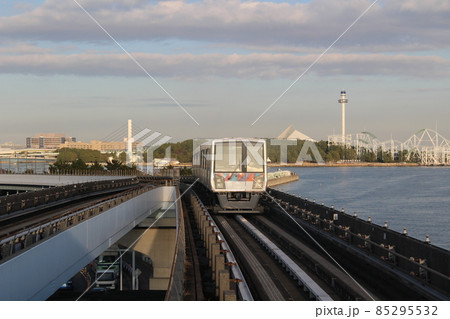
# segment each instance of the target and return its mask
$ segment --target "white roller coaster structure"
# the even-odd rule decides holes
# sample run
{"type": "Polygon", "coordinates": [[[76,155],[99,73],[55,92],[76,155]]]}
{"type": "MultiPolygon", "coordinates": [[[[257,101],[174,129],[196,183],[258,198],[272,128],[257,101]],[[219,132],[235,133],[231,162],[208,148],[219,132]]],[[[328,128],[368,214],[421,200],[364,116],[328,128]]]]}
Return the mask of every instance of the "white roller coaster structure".
{"type": "Polygon", "coordinates": [[[408,151],[408,160],[412,159],[414,156],[419,158],[422,165],[450,165],[450,142],[436,131],[429,129],[423,129],[418,131],[405,142],[403,144],[408,151]]]}
{"type": "MultiPolygon", "coordinates": [[[[348,138],[346,145],[354,147],[360,157],[364,151],[371,151],[375,153],[380,149],[384,152],[388,153],[393,159],[398,159],[399,154],[405,155],[405,161],[418,160],[421,165],[450,165],[450,141],[445,138],[436,131],[431,129],[421,129],[404,142],[392,139],[385,141],[379,141],[375,135],[369,132],[364,132],[356,134],[354,138],[348,138]]],[[[327,142],[334,144],[343,144],[337,143],[331,135],[327,142]]]]}

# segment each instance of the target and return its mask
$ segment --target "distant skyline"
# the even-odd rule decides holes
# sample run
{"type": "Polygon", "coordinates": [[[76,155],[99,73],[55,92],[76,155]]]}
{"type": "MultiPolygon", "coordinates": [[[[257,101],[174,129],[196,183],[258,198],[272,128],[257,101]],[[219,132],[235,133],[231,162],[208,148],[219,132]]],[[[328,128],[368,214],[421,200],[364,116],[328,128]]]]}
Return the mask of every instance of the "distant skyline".
{"type": "Polygon", "coordinates": [[[393,138],[403,141],[422,128],[436,129],[446,138],[450,138],[450,3],[446,0],[405,0],[377,1],[345,35],[294,85],[255,124],[251,125],[314,61],[329,46],[375,1],[371,0],[248,1],[229,0],[203,1],[76,0],[172,97],[180,103],[180,107],[72,0],[0,1],[0,144],[8,141],[25,144],[25,137],[44,132],[60,132],[84,141],[105,137],[131,119],[140,127],[160,132],[179,141],[189,138],[239,136],[276,137],[291,124],[298,130],[317,140],[326,139],[328,135],[340,132],[340,106],[337,101],[341,89],[346,89],[349,101],[346,108],[348,134],[370,131],[383,140],[393,138]]]}

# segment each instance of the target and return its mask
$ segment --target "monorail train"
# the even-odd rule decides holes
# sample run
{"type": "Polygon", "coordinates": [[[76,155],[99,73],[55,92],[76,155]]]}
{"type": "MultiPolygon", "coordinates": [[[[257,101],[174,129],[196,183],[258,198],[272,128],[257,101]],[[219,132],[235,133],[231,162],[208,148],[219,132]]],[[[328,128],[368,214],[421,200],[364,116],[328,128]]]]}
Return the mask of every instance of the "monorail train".
{"type": "Polygon", "coordinates": [[[266,147],[265,140],[250,138],[226,138],[211,140],[201,145],[194,150],[193,159],[193,175],[198,178],[200,183],[213,193],[214,197],[212,205],[213,211],[217,213],[258,213],[263,211],[259,203],[260,194],[265,191],[267,182],[266,147]]]}

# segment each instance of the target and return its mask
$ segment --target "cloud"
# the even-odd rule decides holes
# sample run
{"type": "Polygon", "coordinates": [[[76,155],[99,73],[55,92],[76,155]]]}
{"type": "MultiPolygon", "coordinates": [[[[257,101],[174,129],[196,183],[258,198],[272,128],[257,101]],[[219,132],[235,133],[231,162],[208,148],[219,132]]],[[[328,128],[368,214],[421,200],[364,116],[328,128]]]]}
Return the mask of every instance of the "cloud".
{"type": "Polygon", "coordinates": [[[30,54],[35,54],[48,53],[52,52],[52,50],[47,48],[42,48],[38,46],[28,43],[13,43],[7,46],[0,46],[0,54],[11,54],[15,55],[30,54]]]}
{"type": "Polygon", "coordinates": [[[28,11],[34,8],[34,5],[32,3],[22,2],[18,2],[13,5],[14,9],[21,12],[24,11],[28,11]]]}
{"type": "MultiPolygon", "coordinates": [[[[158,1],[122,0],[118,1],[100,0],[78,1],[98,20],[101,25],[120,41],[178,39],[259,47],[277,46],[304,47],[326,47],[338,37],[370,4],[373,0],[314,0],[309,3],[285,3],[227,0],[189,2],[185,1],[158,1]]],[[[448,48],[450,43],[450,36],[448,32],[450,24],[450,6],[447,0],[408,0],[404,1],[388,1],[382,4],[377,3],[345,36],[336,47],[342,50],[373,52],[381,49],[394,52],[404,50],[448,48]]],[[[73,1],[47,0],[43,5],[20,15],[0,18],[0,37],[27,40],[69,41],[110,41],[107,37],[73,1]]]]}
{"type": "MultiPolygon", "coordinates": [[[[297,78],[329,44],[369,6],[372,0],[313,0],[308,3],[287,3],[228,0],[182,1],[110,0],[77,0],[126,48],[133,40],[134,50],[133,56],[154,76],[183,79],[217,77],[251,79],[297,78]],[[179,54],[146,53],[136,47],[136,43],[144,43],[147,48],[153,48],[151,44],[162,40],[176,43],[177,39],[202,43],[198,52],[205,48],[209,54],[192,54],[180,44],[179,54]],[[226,54],[222,52],[240,52],[240,54],[226,54]],[[254,52],[246,55],[241,52],[254,52]]],[[[377,3],[309,72],[319,76],[350,75],[354,76],[383,75],[422,77],[441,77],[449,75],[449,62],[446,50],[450,44],[450,4],[443,0],[406,0],[377,3]]],[[[46,75],[71,74],[86,76],[146,76],[125,54],[105,50],[99,43],[109,43],[109,49],[115,45],[101,29],[72,1],[47,0],[41,6],[16,16],[0,17],[0,38],[3,44],[0,48],[0,72],[46,75]],[[40,40],[52,49],[38,47],[40,40]]]]}
{"type": "Polygon", "coordinates": [[[425,0],[427,1],[419,0],[406,0],[399,3],[397,1],[397,5],[401,10],[410,12],[419,13],[423,13],[424,8],[428,12],[446,12],[450,11],[450,2],[443,0],[425,0]]]}
{"type": "MultiPolygon", "coordinates": [[[[140,53],[132,53],[139,63],[153,76],[183,79],[219,77],[249,79],[257,78],[261,79],[294,78],[298,76],[316,59],[317,55],[307,55],[256,53],[244,55],[206,54],[199,55],[187,54],[177,54],[171,55],[140,53]]],[[[353,76],[373,76],[380,75],[418,77],[428,78],[450,76],[450,60],[437,56],[410,56],[402,54],[393,55],[375,54],[348,54],[332,53],[327,55],[309,72],[318,76],[348,75],[353,76]]],[[[66,55],[46,54],[26,54],[14,56],[4,56],[0,61],[0,72],[44,75],[63,74],[72,74],[84,76],[146,76],[144,72],[132,62],[126,54],[109,54],[85,53],[66,55]]]]}
{"type": "MultiPolygon", "coordinates": [[[[151,98],[134,96],[131,104],[129,96],[124,96],[98,95],[94,95],[89,97],[89,101],[94,101],[96,108],[99,107],[111,109],[118,109],[123,108],[123,105],[129,105],[126,107],[136,109],[142,108],[146,109],[150,107],[159,108],[164,108],[168,107],[173,108],[178,108],[178,105],[173,102],[169,97],[163,98],[151,98]]],[[[192,99],[183,100],[183,107],[202,108],[209,107],[209,105],[203,101],[192,99]]],[[[70,100],[66,102],[70,106],[76,107],[77,109],[84,108],[88,109],[92,108],[92,103],[87,103],[85,104],[78,101],[72,101],[70,100]]],[[[57,108],[61,105],[60,101],[57,102],[57,108]]]]}

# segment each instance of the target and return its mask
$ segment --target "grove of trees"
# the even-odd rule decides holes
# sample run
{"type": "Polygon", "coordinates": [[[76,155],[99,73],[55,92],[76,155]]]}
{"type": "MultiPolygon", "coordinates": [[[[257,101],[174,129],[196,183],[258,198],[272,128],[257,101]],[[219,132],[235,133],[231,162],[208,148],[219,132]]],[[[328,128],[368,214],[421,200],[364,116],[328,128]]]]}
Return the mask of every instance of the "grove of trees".
{"type": "Polygon", "coordinates": [[[117,155],[114,153],[101,153],[100,151],[92,150],[75,149],[67,148],[58,149],[58,154],[56,162],[49,166],[49,171],[54,172],[64,170],[68,171],[77,170],[103,171],[124,170],[136,170],[136,168],[125,165],[126,157],[125,151],[117,155]]]}
{"type": "MultiPolygon", "coordinates": [[[[128,170],[137,168],[125,165],[126,159],[126,152],[117,153],[102,153],[98,151],[63,148],[59,150],[59,154],[56,162],[49,168],[52,170],[62,169],[117,170],[128,170]]],[[[366,149],[359,157],[354,147],[344,147],[341,145],[330,145],[325,141],[320,141],[315,144],[322,158],[326,162],[334,162],[346,160],[352,161],[357,160],[364,162],[378,162],[385,163],[406,161],[407,150],[393,156],[388,152],[383,152],[380,148],[376,153],[366,149]]],[[[153,158],[162,158],[166,157],[166,150],[169,146],[171,151],[170,157],[176,159],[182,163],[192,163],[193,139],[175,143],[166,143],[154,150],[148,150],[152,152],[153,158]]],[[[287,146],[287,163],[296,163],[305,141],[298,140],[296,145],[291,145],[287,146]]],[[[271,140],[267,138],[267,155],[270,159],[272,163],[279,163],[280,159],[280,145],[271,145],[271,140]]],[[[147,150],[144,149],[143,160],[147,163],[147,150]]],[[[310,148],[307,154],[311,155],[314,162],[315,160],[310,148]]]]}

